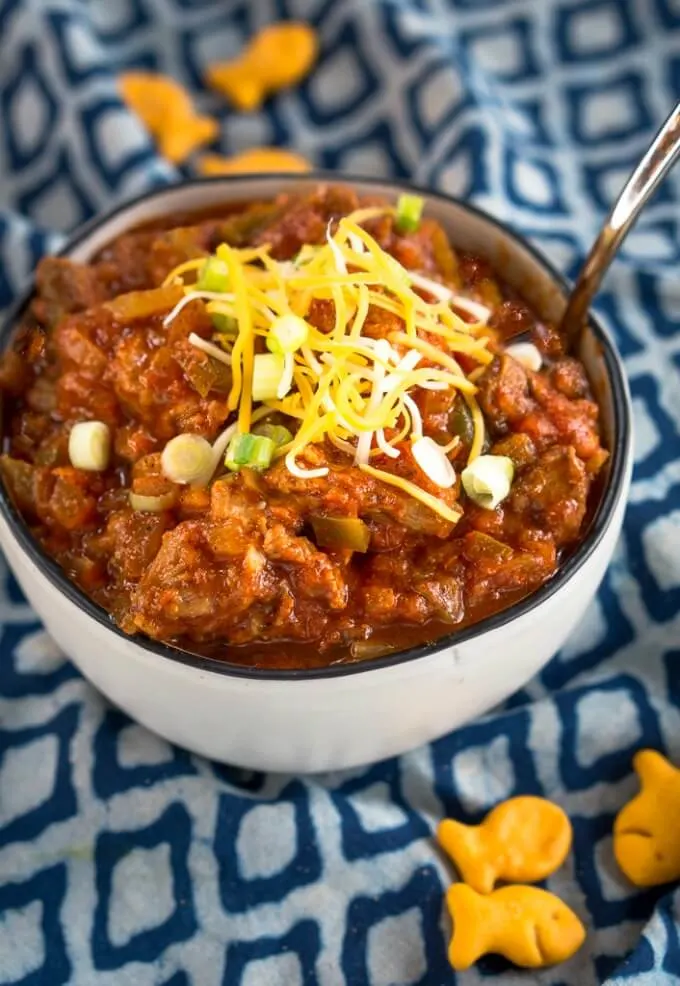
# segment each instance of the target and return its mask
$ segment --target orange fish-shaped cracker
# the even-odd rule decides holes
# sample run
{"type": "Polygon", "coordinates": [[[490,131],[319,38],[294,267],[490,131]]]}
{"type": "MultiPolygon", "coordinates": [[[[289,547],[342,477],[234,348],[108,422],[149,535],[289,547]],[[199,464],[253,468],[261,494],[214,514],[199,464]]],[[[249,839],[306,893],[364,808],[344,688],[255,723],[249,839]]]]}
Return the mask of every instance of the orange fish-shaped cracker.
{"type": "Polygon", "coordinates": [[[519,967],[538,968],[553,965],[567,960],[579,949],[585,938],[585,929],[578,917],[556,896],[539,888],[522,886],[506,886],[486,896],[475,892],[471,887],[460,883],[452,885],[447,893],[447,903],[453,923],[453,934],[449,949],[449,961],[456,971],[466,970],[485,954],[500,954],[519,967]]]}
{"type": "Polygon", "coordinates": [[[258,109],[266,97],[275,91],[296,85],[308,74],[318,54],[318,41],[316,33],[312,27],[302,22],[285,22],[267,26],[255,35],[241,55],[232,60],[210,66],[207,75],[208,84],[227,98],[236,108],[248,112],[258,109]]]}
{"type": "Polygon", "coordinates": [[[229,157],[218,155],[203,155],[198,163],[198,169],[201,174],[211,176],[238,173],[269,172],[305,172],[311,169],[310,163],[303,157],[291,151],[279,148],[267,147],[250,149],[229,157]]]}
{"type": "Polygon", "coordinates": [[[118,81],[123,100],[144,124],[158,143],[161,154],[173,163],[183,163],[197,148],[213,141],[218,134],[218,123],[213,118],[196,115],[189,94],[180,84],[170,77],[157,73],[138,71],[123,74],[118,81]]]}
{"type": "Polygon", "coordinates": [[[618,865],[632,883],[641,887],[655,886],[680,879],[680,770],[676,768],[661,754],[652,750],[643,750],[634,755],[633,766],[640,779],[641,790],[617,815],[614,826],[614,852],[618,865]]]}
{"type": "Polygon", "coordinates": [[[479,826],[471,826],[448,819],[440,823],[437,834],[438,840],[455,865],[462,879],[480,893],[490,893],[497,881],[520,883],[532,883],[543,879],[552,873],[564,862],[571,846],[572,831],[569,819],[561,808],[548,800],[531,796],[522,796],[507,800],[494,808],[479,826]]]}

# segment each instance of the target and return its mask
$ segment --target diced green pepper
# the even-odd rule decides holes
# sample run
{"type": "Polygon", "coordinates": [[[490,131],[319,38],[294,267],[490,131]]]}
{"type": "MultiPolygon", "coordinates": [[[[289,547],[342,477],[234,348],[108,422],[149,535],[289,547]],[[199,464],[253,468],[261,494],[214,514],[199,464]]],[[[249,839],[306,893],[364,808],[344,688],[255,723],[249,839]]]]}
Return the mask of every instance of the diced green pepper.
{"type": "Polygon", "coordinates": [[[236,433],[232,438],[225,456],[225,464],[228,469],[235,472],[244,467],[248,467],[260,471],[267,469],[271,462],[276,447],[272,439],[261,435],[236,433]]]}
{"type": "Polygon", "coordinates": [[[311,516],[310,521],[314,532],[317,545],[321,547],[343,549],[365,553],[368,549],[370,541],[370,530],[364,522],[357,518],[349,518],[318,516],[311,516]]]}

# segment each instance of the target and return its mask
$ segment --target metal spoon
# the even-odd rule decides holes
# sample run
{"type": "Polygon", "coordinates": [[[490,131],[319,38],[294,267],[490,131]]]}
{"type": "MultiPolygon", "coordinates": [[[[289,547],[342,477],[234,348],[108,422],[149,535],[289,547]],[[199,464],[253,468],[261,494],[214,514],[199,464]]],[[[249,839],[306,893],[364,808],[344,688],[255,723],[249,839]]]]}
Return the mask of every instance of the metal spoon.
{"type": "Polygon", "coordinates": [[[592,299],[599,289],[602,280],[622,242],[636,220],[641,210],[676,161],[680,153],[680,103],[678,103],[658,133],[650,147],[627,181],[580,271],[563,315],[560,330],[568,352],[576,350],[592,299]]]}

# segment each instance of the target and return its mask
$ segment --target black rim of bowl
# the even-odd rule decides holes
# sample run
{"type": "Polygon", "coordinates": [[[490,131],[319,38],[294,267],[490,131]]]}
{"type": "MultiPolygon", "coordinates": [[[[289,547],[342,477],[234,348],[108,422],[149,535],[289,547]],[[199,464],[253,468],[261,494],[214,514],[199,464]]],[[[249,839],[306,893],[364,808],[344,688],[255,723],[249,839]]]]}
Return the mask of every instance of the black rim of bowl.
{"type": "MultiPolygon", "coordinates": [[[[490,631],[498,630],[516,618],[536,610],[582,568],[601,542],[619,498],[625,474],[630,420],[623,366],[613,342],[598,320],[590,316],[589,326],[600,344],[612,389],[614,441],[609,478],[585,536],[570,556],[551,578],[533,593],[503,610],[465,628],[428,643],[376,658],[309,669],[271,669],[234,664],[157,641],[143,635],[130,636],[118,627],[111,616],[72,582],[35,539],[0,481],[0,512],[23,551],[56,588],[91,618],[128,642],[150,653],[202,671],[233,677],[266,680],[309,680],[346,676],[392,668],[463,644],[490,631]]],[[[200,186],[239,184],[268,180],[285,182],[289,186],[319,183],[372,185],[419,194],[433,200],[454,204],[514,239],[545,270],[562,293],[568,292],[569,282],[525,237],[480,209],[451,195],[421,187],[406,181],[316,171],[299,175],[290,173],[239,175],[187,180],[153,189],[120,203],[105,214],[86,221],[69,239],[56,256],[67,256],[85,239],[120,213],[146,200],[200,186]]],[[[28,287],[11,307],[0,329],[0,350],[4,350],[35,290],[33,278],[28,287]]]]}

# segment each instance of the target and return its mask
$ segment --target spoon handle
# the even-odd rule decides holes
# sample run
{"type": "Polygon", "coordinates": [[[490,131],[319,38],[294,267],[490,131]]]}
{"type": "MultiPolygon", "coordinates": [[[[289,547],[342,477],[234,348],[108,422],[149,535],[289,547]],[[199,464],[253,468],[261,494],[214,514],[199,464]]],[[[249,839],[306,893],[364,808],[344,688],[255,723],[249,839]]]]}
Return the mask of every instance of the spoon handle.
{"type": "Polygon", "coordinates": [[[680,153],[680,103],[678,103],[656,136],[652,144],[627,181],[581,269],[563,315],[561,329],[567,351],[571,351],[576,347],[592,300],[620,245],[634,223],[640,211],[676,161],[680,153]]]}

